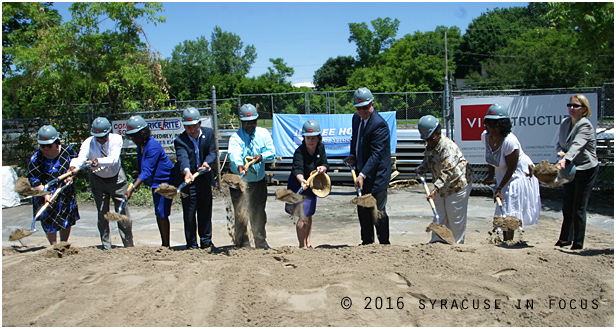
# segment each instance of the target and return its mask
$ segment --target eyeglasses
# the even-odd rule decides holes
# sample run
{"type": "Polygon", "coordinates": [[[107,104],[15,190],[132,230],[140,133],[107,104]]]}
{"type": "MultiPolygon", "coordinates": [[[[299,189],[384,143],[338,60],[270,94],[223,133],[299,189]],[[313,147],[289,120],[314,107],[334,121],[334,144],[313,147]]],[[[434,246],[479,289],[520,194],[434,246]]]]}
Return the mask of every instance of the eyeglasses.
{"type": "Polygon", "coordinates": [[[39,144],[39,147],[42,148],[51,148],[53,144],[53,143],[51,144],[39,144]]]}
{"type": "Polygon", "coordinates": [[[578,108],[584,107],[584,105],[572,103],[568,103],[567,106],[568,107],[572,107],[577,109],[578,108]]]}
{"type": "Polygon", "coordinates": [[[129,135],[124,135],[124,138],[128,140],[132,140],[133,138],[133,136],[129,135]]]}
{"type": "Polygon", "coordinates": [[[371,105],[372,104],[370,104],[360,107],[356,107],[356,109],[357,111],[362,110],[369,110],[369,109],[371,105]]]}

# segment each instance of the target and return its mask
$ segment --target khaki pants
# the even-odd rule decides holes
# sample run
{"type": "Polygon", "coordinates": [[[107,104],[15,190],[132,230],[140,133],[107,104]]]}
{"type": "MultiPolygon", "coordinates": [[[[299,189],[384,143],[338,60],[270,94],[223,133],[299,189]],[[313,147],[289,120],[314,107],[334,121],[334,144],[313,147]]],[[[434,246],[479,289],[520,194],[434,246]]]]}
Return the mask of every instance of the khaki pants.
{"type": "MultiPolygon", "coordinates": [[[[126,176],[122,168],[116,176],[108,178],[103,178],[93,173],[90,173],[90,179],[91,187],[98,213],[98,229],[100,234],[103,250],[111,249],[111,241],[110,236],[109,221],[103,217],[109,212],[111,198],[113,200],[115,212],[117,212],[122,201],[128,186],[126,176]]],[[[133,247],[132,222],[130,221],[117,221],[118,228],[124,247],[133,247]]],[[[129,208],[125,205],[123,208],[123,214],[130,218],[129,208]]]]}

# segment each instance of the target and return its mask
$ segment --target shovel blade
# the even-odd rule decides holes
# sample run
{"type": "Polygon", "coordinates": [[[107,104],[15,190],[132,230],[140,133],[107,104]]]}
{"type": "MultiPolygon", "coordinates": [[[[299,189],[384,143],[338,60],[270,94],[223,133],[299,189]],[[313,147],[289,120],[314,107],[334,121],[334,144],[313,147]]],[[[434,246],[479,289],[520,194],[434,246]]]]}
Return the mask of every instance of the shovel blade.
{"type": "Polygon", "coordinates": [[[17,241],[22,239],[33,234],[36,230],[18,229],[17,229],[11,233],[9,237],[9,241],[17,241]]]}

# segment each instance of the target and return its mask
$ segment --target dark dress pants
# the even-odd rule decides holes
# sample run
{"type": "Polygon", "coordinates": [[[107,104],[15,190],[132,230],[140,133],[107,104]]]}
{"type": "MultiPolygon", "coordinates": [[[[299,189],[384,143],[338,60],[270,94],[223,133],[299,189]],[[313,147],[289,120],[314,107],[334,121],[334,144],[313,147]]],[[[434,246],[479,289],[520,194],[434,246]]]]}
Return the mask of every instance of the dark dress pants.
{"type": "Polygon", "coordinates": [[[188,194],[182,201],[184,224],[186,243],[187,248],[199,248],[197,241],[197,231],[199,236],[201,248],[209,247],[211,243],[212,233],[212,190],[210,182],[203,176],[196,178],[193,183],[184,187],[181,192],[188,194]]]}
{"type": "Polygon", "coordinates": [[[362,242],[363,245],[374,243],[375,240],[374,235],[374,230],[376,226],[376,233],[380,244],[390,244],[389,237],[389,219],[386,212],[387,196],[387,190],[385,190],[371,194],[377,200],[377,210],[381,213],[381,217],[375,225],[375,215],[378,213],[372,208],[357,206],[360,225],[360,229],[362,242]]]}
{"type": "Polygon", "coordinates": [[[573,241],[572,248],[583,248],[586,224],[586,211],[589,198],[598,175],[599,166],[588,170],[577,170],[573,181],[563,185],[564,189],[563,204],[562,210],[563,216],[563,220],[560,237],[560,241],[573,241]]]}

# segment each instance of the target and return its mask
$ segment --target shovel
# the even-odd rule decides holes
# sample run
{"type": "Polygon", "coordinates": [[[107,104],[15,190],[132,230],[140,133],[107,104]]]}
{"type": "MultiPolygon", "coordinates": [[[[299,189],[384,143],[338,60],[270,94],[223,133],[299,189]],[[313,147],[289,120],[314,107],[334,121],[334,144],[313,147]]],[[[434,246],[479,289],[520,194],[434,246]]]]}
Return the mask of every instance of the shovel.
{"type": "Polygon", "coordinates": [[[241,172],[239,176],[234,174],[224,174],[222,178],[225,182],[233,187],[234,186],[238,188],[243,192],[245,187],[245,183],[243,179],[250,165],[254,164],[255,161],[253,157],[249,156],[248,155],[245,159],[246,162],[245,167],[245,171],[241,172]]]}
{"type": "Polygon", "coordinates": [[[250,165],[254,164],[255,160],[252,156],[246,156],[245,159],[245,169],[244,171],[240,173],[240,179],[244,179],[243,178],[247,172],[250,165]]]}
{"type": "Polygon", "coordinates": [[[46,202],[39,210],[34,217],[31,226],[31,230],[19,229],[16,230],[10,234],[9,241],[14,241],[19,240],[32,234],[36,232],[35,225],[36,221],[55,200],[62,191],[66,188],[72,184],[70,183],[57,189],[52,195],[49,202],[46,202]]]}
{"type": "MultiPolygon", "coordinates": [[[[304,189],[304,185],[302,185],[297,192],[293,192],[292,190],[281,188],[276,191],[276,199],[288,203],[298,203],[303,201],[305,199],[300,195],[304,189]]],[[[311,182],[321,171],[315,171],[307,180],[307,185],[309,186],[311,182]]]]}
{"type": "MultiPolygon", "coordinates": [[[[65,173],[50,181],[44,186],[44,191],[47,191],[50,186],[58,182],[59,181],[63,180],[72,174],[72,172],[68,171],[70,172],[65,173]]],[[[91,161],[87,161],[87,162],[77,168],[76,167],[76,172],[78,172],[83,169],[89,167],[91,167],[93,163],[91,161]]],[[[102,167],[98,169],[103,169],[103,167],[102,167]]]]}
{"type": "Polygon", "coordinates": [[[522,224],[521,220],[515,217],[510,216],[506,216],[506,215],[502,206],[502,201],[500,197],[496,196],[496,201],[500,209],[502,216],[494,216],[493,221],[493,225],[494,229],[493,232],[496,228],[500,228],[504,231],[513,231],[519,228],[522,224]]]}
{"type": "MultiPolygon", "coordinates": [[[[360,206],[369,208],[372,207],[376,207],[376,200],[370,193],[368,194],[362,195],[361,191],[357,186],[356,188],[356,192],[358,196],[351,201],[351,202],[360,206]]],[[[357,176],[354,169],[351,165],[346,162],[343,163],[346,165],[350,168],[353,178],[354,185],[357,179],[357,176]]],[[[375,218],[375,222],[377,220],[376,216],[375,218]]]]}
{"type": "MultiPolygon", "coordinates": [[[[455,244],[455,240],[452,232],[449,228],[444,225],[440,224],[440,218],[437,212],[435,207],[434,200],[428,199],[430,205],[434,215],[433,222],[427,227],[426,232],[432,231],[440,238],[445,242],[449,244],[455,244]]],[[[430,192],[424,176],[418,174],[424,188],[426,196],[430,196],[430,192]]]]}
{"type": "MultiPolygon", "coordinates": [[[[122,220],[124,221],[128,221],[129,219],[127,216],[122,214],[122,211],[126,202],[127,202],[127,198],[125,197],[124,197],[118,209],[117,213],[113,212],[109,212],[103,216],[103,217],[109,221],[118,221],[122,220]]],[[[129,184],[127,188],[127,190],[132,188],[134,182],[134,178],[129,184]]]]}
{"type": "MultiPolygon", "coordinates": [[[[179,185],[178,188],[166,183],[161,184],[158,188],[155,189],[155,192],[161,194],[166,198],[171,199],[175,198],[180,195],[185,198],[187,195],[181,192],[182,188],[191,183],[184,182],[179,185]]],[[[207,168],[199,171],[193,174],[193,183],[195,178],[211,170],[211,166],[207,168]]]]}

